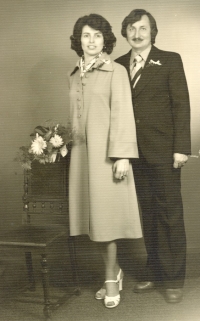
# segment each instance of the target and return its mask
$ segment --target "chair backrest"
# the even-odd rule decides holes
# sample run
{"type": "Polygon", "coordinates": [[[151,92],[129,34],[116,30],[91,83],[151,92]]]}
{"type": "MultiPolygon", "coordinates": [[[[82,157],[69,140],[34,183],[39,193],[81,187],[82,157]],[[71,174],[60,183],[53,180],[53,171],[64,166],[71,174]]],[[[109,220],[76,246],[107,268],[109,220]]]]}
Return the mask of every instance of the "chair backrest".
{"type": "Polygon", "coordinates": [[[22,224],[31,224],[29,223],[56,225],[68,225],[68,176],[69,160],[69,156],[67,156],[54,163],[50,163],[42,164],[36,161],[32,163],[32,169],[24,171],[24,196],[23,194],[24,211],[22,219],[22,224]]]}

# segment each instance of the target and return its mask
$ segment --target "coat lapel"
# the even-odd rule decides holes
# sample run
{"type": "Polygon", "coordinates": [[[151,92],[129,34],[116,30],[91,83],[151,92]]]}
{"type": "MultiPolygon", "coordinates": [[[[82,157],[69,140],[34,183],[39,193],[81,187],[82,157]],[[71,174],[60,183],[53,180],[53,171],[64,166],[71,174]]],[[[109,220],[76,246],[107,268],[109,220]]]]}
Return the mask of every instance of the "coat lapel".
{"type": "Polygon", "coordinates": [[[161,57],[161,51],[156,48],[157,47],[152,46],[152,48],[150,52],[148,57],[141,75],[141,77],[137,84],[136,85],[135,90],[136,88],[135,96],[137,96],[151,80],[152,78],[157,76],[157,74],[162,66],[164,62],[161,57]],[[160,61],[161,65],[155,64],[150,64],[150,60],[152,60],[155,62],[160,61]]]}

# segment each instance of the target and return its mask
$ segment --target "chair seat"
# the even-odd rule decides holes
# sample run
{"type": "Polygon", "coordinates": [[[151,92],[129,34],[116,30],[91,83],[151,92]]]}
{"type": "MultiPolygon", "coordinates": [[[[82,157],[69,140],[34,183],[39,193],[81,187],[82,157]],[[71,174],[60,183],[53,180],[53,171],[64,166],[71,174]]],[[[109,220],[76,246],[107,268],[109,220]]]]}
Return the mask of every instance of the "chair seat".
{"type": "Polygon", "coordinates": [[[14,229],[1,234],[0,235],[0,246],[6,246],[15,247],[13,246],[22,247],[45,248],[57,239],[62,236],[69,233],[67,233],[67,228],[59,227],[45,226],[23,225],[14,229]]]}

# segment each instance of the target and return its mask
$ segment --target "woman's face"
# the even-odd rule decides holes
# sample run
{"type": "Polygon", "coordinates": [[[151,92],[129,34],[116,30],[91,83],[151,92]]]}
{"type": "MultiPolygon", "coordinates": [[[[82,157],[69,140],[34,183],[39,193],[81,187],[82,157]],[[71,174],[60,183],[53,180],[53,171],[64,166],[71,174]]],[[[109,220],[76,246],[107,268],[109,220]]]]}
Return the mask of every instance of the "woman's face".
{"type": "Polygon", "coordinates": [[[89,58],[89,57],[93,58],[94,57],[102,51],[104,45],[104,41],[103,34],[99,31],[92,28],[87,25],[83,27],[81,37],[81,43],[85,58],[89,58]]]}

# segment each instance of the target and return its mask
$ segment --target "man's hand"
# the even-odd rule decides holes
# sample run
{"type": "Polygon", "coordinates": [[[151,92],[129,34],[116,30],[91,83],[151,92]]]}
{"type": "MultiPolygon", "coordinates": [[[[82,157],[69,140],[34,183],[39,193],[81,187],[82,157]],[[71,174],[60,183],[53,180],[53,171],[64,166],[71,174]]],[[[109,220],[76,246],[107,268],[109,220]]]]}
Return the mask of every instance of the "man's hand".
{"type": "Polygon", "coordinates": [[[129,159],[120,159],[116,161],[113,165],[113,173],[115,178],[121,180],[125,178],[128,174],[129,168],[129,159]]]}
{"type": "Polygon", "coordinates": [[[188,158],[188,156],[184,154],[175,153],[173,154],[174,162],[173,167],[176,168],[180,168],[187,162],[188,158]]]}

